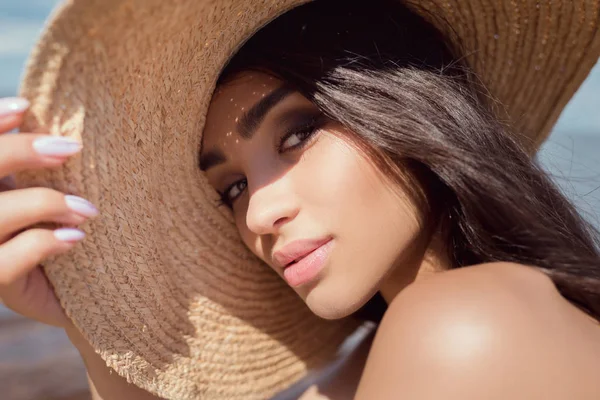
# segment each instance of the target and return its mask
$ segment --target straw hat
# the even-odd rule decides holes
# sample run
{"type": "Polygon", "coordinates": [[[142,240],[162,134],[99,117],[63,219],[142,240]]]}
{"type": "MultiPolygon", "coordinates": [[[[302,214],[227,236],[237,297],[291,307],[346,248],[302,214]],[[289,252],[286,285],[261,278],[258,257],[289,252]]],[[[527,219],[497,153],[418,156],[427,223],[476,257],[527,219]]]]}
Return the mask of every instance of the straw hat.
{"type": "MultiPolygon", "coordinates": [[[[163,397],[175,399],[208,398],[239,399],[266,398],[296,382],[311,367],[332,355],[345,336],[356,327],[353,321],[326,322],[315,318],[287,286],[243,246],[228,210],[216,207],[218,197],[198,168],[198,152],[206,111],[220,71],[243,42],[268,22],[305,0],[70,0],[56,10],[29,60],[21,91],[33,104],[22,129],[81,139],[85,150],[60,170],[20,174],[18,180],[22,186],[47,186],[88,198],[101,208],[101,216],[83,227],[89,237],[68,254],[54,259],[44,266],[67,313],[109,366],[138,386],[163,397]]],[[[546,137],[560,112],[596,62],[600,51],[600,0],[537,1],[533,0],[422,0],[410,4],[462,48],[468,60],[492,94],[504,104],[516,129],[528,135],[534,148],[546,137]]]]}

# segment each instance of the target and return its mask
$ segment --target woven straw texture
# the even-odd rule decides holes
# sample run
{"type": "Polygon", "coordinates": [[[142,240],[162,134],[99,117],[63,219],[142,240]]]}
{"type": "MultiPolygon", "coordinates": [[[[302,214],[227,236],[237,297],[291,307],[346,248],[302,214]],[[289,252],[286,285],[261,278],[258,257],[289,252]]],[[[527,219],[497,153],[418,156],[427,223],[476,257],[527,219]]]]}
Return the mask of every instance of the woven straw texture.
{"type": "MultiPolygon", "coordinates": [[[[85,149],[62,169],[18,175],[19,186],[46,186],[88,198],[100,208],[102,215],[84,226],[88,238],[67,255],[56,257],[44,266],[67,313],[109,366],[135,384],[162,397],[172,399],[265,399],[301,378],[308,369],[331,357],[355,323],[347,321],[328,322],[317,319],[285,284],[242,245],[229,212],[216,206],[218,197],[198,168],[198,154],[205,115],[220,70],[243,42],[266,23],[306,0],[71,0],[57,9],[29,60],[21,91],[33,104],[22,130],[72,137],[82,141],[85,149]]],[[[536,146],[545,138],[560,112],[598,58],[600,43],[598,28],[600,0],[510,0],[429,0],[412,4],[452,38],[494,96],[506,107],[508,119],[536,146]]]]}

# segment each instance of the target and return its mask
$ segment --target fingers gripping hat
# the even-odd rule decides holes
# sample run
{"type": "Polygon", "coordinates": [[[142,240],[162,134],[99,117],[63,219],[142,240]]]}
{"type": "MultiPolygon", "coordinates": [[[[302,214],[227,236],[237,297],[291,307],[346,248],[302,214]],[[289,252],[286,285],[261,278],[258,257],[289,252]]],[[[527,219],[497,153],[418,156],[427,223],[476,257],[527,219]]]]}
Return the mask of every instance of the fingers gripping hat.
{"type": "MultiPolygon", "coordinates": [[[[68,316],[111,368],[134,384],[160,396],[175,399],[211,398],[234,399],[267,398],[302,378],[309,368],[332,356],[345,336],[357,326],[351,321],[326,322],[315,317],[275,273],[256,259],[242,244],[229,211],[217,207],[218,197],[198,167],[198,152],[207,109],[221,70],[244,42],[265,24],[306,1],[298,0],[73,0],[64,2],[54,12],[29,60],[20,92],[33,103],[22,130],[76,138],[84,144],[83,152],[58,170],[19,174],[19,186],[46,186],[88,198],[102,209],[102,215],[84,226],[88,238],[68,254],[53,258],[44,267],[68,316]]],[[[508,118],[534,149],[548,134],[560,112],[595,63],[600,52],[599,18],[600,0],[541,1],[529,0],[424,0],[405,3],[439,28],[462,53],[491,93],[505,106],[508,118]]]]}

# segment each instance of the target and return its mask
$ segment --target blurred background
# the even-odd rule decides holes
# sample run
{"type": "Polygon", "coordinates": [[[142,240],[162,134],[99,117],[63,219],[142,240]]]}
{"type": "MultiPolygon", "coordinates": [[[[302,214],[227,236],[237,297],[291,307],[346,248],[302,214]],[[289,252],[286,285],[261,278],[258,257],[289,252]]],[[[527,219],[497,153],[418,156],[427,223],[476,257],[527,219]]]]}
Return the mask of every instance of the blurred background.
{"type": "MultiPolygon", "coordinates": [[[[0,306],[0,398],[4,400],[29,400],[33,399],[56,400],[87,400],[87,385],[82,363],[61,330],[25,320],[0,306]]],[[[543,147],[538,156],[542,164],[551,174],[568,196],[576,203],[582,214],[596,226],[600,228],[600,63],[595,68],[563,113],[550,138],[543,147]]],[[[0,0],[0,97],[16,95],[24,63],[48,15],[58,0],[0,0]]]]}

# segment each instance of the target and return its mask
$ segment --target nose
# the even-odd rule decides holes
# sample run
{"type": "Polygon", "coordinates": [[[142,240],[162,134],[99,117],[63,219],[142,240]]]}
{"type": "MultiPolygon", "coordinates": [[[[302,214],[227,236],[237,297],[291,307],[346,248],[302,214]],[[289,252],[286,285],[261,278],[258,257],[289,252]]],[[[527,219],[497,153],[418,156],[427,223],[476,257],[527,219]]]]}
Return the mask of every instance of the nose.
{"type": "Polygon", "coordinates": [[[297,197],[293,192],[286,184],[285,179],[280,179],[259,188],[254,189],[249,185],[248,189],[250,194],[246,218],[246,223],[249,230],[255,234],[260,235],[276,234],[281,227],[295,218],[299,212],[297,197]]]}

